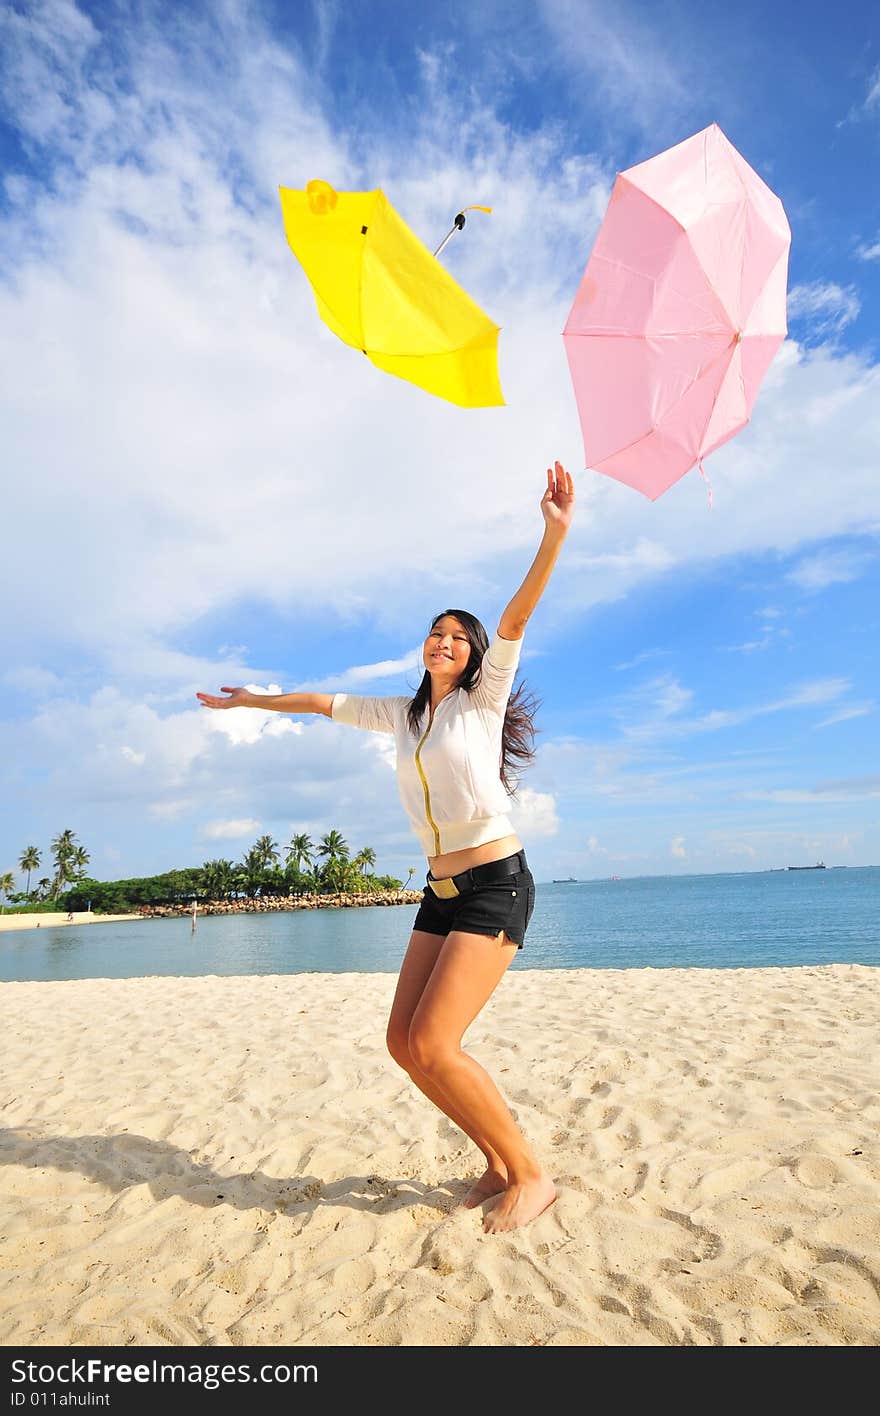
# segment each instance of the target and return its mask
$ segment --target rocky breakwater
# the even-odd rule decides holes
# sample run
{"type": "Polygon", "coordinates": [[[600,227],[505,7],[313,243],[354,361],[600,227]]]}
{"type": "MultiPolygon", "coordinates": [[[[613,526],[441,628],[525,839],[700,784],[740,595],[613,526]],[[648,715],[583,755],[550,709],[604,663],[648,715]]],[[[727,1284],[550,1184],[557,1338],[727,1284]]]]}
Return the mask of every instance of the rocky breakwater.
{"type": "MultiPolygon", "coordinates": [[[[198,916],[305,910],[375,906],[406,905],[415,906],[421,901],[423,892],[408,890],[386,890],[378,892],[348,893],[306,896],[266,897],[198,902],[196,911],[198,916]]],[[[163,918],[190,917],[194,910],[191,902],[171,905],[147,905],[140,907],[138,913],[145,918],[163,918]]]]}

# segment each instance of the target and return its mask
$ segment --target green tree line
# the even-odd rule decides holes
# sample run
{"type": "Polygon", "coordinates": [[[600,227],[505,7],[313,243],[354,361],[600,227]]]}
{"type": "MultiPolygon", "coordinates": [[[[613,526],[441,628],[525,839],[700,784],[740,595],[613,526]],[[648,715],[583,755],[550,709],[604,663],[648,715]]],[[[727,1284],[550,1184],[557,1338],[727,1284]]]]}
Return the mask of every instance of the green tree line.
{"type": "MultiPolygon", "coordinates": [[[[314,843],[306,833],[295,834],[283,849],[268,835],[261,836],[238,863],[227,859],[207,860],[202,866],[172,870],[156,876],[112,881],[98,881],[85,874],[90,855],[77,841],[73,831],[65,830],[51,843],[52,874],[33,880],[43,861],[37,846],[27,846],[19,858],[19,868],[26,877],[25,890],[16,892],[12,871],[0,876],[0,894],[18,907],[122,913],[147,905],[264,897],[365,893],[401,889],[402,882],[394,877],[371,874],[377,854],[367,845],[352,856],[348,844],[338,830],[331,830],[314,843]]],[[[410,868],[407,885],[415,871],[410,868]]]]}

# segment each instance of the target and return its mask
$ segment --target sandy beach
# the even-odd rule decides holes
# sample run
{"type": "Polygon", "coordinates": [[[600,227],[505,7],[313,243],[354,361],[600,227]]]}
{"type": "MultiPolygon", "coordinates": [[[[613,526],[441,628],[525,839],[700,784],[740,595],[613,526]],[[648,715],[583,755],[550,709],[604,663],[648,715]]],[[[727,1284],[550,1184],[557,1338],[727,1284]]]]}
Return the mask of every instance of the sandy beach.
{"type": "Polygon", "coordinates": [[[70,919],[66,913],[48,912],[0,915],[0,932],[5,932],[38,927],[56,927],[74,924],[113,923],[143,918],[138,914],[99,914],[87,911],[73,913],[70,919]]]}
{"type": "Polygon", "coordinates": [[[880,1337],[879,970],[857,965],[791,969],[512,971],[468,1034],[466,1045],[492,1072],[559,1186],[559,1200],[531,1226],[507,1235],[485,1235],[479,1211],[453,1212],[481,1158],[471,1144],[418,1094],[384,1051],[384,1026],[396,979],[392,974],[122,979],[0,985],[5,1060],[0,1139],[0,1343],[7,1345],[767,1345],[875,1345],[880,1337]]]}

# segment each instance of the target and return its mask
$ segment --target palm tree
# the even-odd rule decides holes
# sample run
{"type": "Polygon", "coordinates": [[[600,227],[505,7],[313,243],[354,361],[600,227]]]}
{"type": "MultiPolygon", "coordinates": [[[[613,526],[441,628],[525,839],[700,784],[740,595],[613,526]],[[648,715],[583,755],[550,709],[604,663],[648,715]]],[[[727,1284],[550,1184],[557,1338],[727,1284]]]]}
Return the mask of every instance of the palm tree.
{"type": "Polygon", "coordinates": [[[349,848],[341,833],[334,829],[321,838],[318,848],[318,854],[327,857],[332,861],[338,858],[348,858],[349,848]]]}
{"type": "Polygon", "coordinates": [[[286,862],[297,874],[301,873],[303,862],[310,866],[313,861],[313,854],[315,847],[307,833],[300,833],[293,835],[285,850],[286,862]]]}
{"type": "Polygon", "coordinates": [[[68,828],[60,833],[51,844],[52,853],[55,864],[55,876],[53,882],[53,899],[57,897],[63,885],[73,878],[73,858],[78,846],[74,832],[68,828]]]}
{"type": "Polygon", "coordinates": [[[415,873],[416,868],[410,867],[408,871],[408,876],[405,884],[403,887],[404,890],[408,889],[410,881],[415,873]]]}
{"type": "Polygon", "coordinates": [[[245,892],[249,898],[255,898],[260,888],[264,872],[263,862],[255,845],[246,855],[241,867],[245,892]]]}
{"type": "Polygon", "coordinates": [[[15,887],[14,873],[9,871],[0,875],[0,896],[8,897],[15,887]]]}
{"type": "Polygon", "coordinates": [[[238,899],[241,895],[246,893],[246,872],[243,863],[234,863],[230,888],[230,892],[234,898],[238,899]]]}
{"type": "Polygon", "coordinates": [[[233,886],[235,868],[232,861],[224,859],[218,859],[206,862],[202,868],[201,887],[208,900],[227,899],[233,886]]]}
{"type": "Polygon", "coordinates": [[[352,863],[365,875],[369,867],[375,866],[377,857],[375,852],[370,846],[362,848],[352,863]]]}
{"type": "Polygon", "coordinates": [[[264,835],[258,839],[252,849],[264,870],[271,864],[277,864],[279,860],[278,849],[278,844],[272,840],[271,835],[264,835]]]}
{"type": "Polygon", "coordinates": [[[314,844],[306,833],[298,833],[293,835],[285,850],[284,878],[288,889],[299,894],[310,885],[310,878],[304,866],[311,867],[313,863],[314,844]]]}
{"type": "Polygon", "coordinates": [[[38,869],[41,862],[41,858],[38,848],[34,846],[29,846],[23,851],[19,861],[19,868],[27,873],[26,895],[29,897],[30,893],[30,880],[32,871],[38,869]]]}
{"type": "Polygon", "coordinates": [[[36,889],[36,895],[39,900],[44,900],[48,898],[52,889],[52,883],[49,878],[43,877],[38,881],[36,889]]]}
{"type": "Polygon", "coordinates": [[[326,858],[326,863],[321,873],[321,879],[333,889],[343,889],[346,867],[350,865],[348,844],[337,830],[332,830],[320,839],[318,854],[326,858]]]}
{"type": "Polygon", "coordinates": [[[76,846],[72,853],[71,860],[72,868],[75,873],[72,878],[76,879],[80,879],[84,878],[90,859],[89,853],[81,846],[76,846]]]}
{"type": "Polygon", "coordinates": [[[233,862],[224,858],[218,860],[214,863],[217,871],[217,888],[222,899],[228,899],[234,885],[235,875],[235,868],[233,862]]]}
{"type": "Polygon", "coordinates": [[[219,898],[216,886],[216,880],[217,876],[216,869],[218,863],[215,861],[205,861],[202,866],[201,871],[201,888],[207,900],[219,898]]]}

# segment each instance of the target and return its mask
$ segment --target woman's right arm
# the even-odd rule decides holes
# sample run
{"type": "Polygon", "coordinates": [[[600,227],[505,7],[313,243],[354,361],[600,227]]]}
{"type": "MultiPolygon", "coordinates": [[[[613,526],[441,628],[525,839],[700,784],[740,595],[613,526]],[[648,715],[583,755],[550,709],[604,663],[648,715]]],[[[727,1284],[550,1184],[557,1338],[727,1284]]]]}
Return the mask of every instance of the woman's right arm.
{"type": "Polygon", "coordinates": [[[331,719],[334,695],[319,693],[294,693],[274,695],[255,694],[242,687],[222,687],[220,692],[228,697],[197,692],[196,696],[202,705],[214,709],[245,707],[296,714],[322,714],[331,719]]]}

